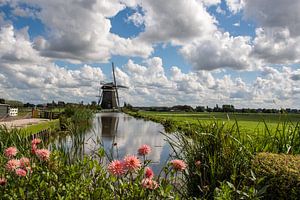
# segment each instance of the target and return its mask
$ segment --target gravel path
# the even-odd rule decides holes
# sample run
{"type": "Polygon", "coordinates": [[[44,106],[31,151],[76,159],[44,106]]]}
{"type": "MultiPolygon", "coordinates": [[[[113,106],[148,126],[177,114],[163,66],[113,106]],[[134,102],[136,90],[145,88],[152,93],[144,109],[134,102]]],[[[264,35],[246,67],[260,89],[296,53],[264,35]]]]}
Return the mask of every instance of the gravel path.
{"type": "Polygon", "coordinates": [[[20,119],[9,121],[0,122],[0,126],[4,125],[5,126],[8,128],[20,128],[25,127],[29,125],[37,124],[43,122],[49,121],[49,119],[32,118],[28,119],[20,119]]]}

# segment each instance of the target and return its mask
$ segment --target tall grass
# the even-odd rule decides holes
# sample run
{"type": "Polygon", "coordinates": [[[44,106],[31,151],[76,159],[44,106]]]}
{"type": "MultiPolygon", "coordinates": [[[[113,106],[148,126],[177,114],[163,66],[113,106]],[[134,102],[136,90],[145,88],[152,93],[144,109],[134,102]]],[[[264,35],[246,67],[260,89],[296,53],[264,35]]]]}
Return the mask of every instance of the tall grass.
{"type": "Polygon", "coordinates": [[[176,157],[186,160],[189,166],[187,172],[184,174],[188,193],[191,196],[206,198],[212,198],[215,189],[219,186],[222,181],[227,180],[233,181],[236,185],[243,180],[243,173],[248,170],[252,156],[248,149],[240,140],[242,136],[239,131],[238,126],[228,127],[223,123],[214,122],[207,124],[202,124],[200,123],[197,129],[189,132],[188,136],[181,131],[174,133],[176,139],[169,137],[169,142],[176,153],[176,157]],[[200,165],[195,164],[200,161],[200,165]]]}
{"type": "MultiPolygon", "coordinates": [[[[294,123],[290,121],[283,121],[278,124],[276,129],[270,129],[265,122],[265,130],[261,132],[254,131],[252,132],[241,130],[237,121],[230,127],[226,123],[216,122],[206,123],[199,122],[198,126],[191,126],[189,130],[178,131],[174,133],[175,139],[167,134],[168,140],[176,153],[176,157],[187,161],[189,167],[185,174],[185,178],[188,194],[190,196],[212,199],[216,193],[220,188],[233,187],[236,192],[232,198],[241,198],[250,197],[254,199],[261,197],[262,193],[256,187],[255,176],[251,170],[251,163],[256,154],[260,152],[287,153],[300,154],[300,130],[299,123],[294,123]],[[200,166],[195,164],[198,161],[202,162],[200,166]],[[246,192],[240,192],[246,189],[246,192]]],[[[267,188],[259,188],[264,190],[267,188]]]]}
{"type": "Polygon", "coordinates": [[[283,121],[277,124],[277,126],[275,130],[273,130],[269,129],[267,124],[265,122],[265,131],[261,135],[262,136],[258,137],[257,151],[264,151],[276,153],[286,153],[299,154],[300,152],[300,126],[299,122],[295,123],[287,120],[288,121],[283,121]]]}

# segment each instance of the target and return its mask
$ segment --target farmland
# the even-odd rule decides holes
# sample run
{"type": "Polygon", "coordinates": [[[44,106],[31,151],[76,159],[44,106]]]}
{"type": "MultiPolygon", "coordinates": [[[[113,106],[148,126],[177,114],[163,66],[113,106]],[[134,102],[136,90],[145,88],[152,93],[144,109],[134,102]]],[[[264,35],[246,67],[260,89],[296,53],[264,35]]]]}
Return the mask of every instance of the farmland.
{"type": "Polygon", "coordinates": [[[230,126],[237,122],[241,129],[248,131],[263,131],[267,126],[269,129],[273,129],[277,128],[278,124],[283,121],[290,122],[294,124],[300,122],[300,114],[290,114],[292,113],[287,114],[269,113],[232,113],[210,112],[212,113],[206,112],[158,112],[144,111],[140,111],[139,114],[146,117],[153,117],[159,119],[171,120],[175,122],[178,126],[195,125],[202,123],[209,123],[213,121],[220,122],[226,122],[227,125],[230,126]]]}

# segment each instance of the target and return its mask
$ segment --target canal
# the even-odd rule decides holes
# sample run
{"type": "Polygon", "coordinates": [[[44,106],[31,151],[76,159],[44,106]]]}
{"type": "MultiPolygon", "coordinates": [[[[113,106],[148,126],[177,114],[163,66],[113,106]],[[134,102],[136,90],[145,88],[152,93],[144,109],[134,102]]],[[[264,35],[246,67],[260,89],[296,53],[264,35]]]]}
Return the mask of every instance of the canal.
{"type": "Polygon", "coordinates": [[[152,148],[152,152],[146,157],[151,161],[150,165],[153,169],[155,173],[159,172],[168,160],[171,153],[172,153],[172,149],[166,139],[164,132],[164,127],[160,124],[150,121],[146,121],[142,119],[137,119],[124,113],[97,113],[93,119],[92,126],[88,131],[65,136],[58,136],[51,142],[50,149],[56,148],[62,150],[67,153],[70,159],[82,158],[85,155],[95,155],[101,147],[106,151],[106,157],[110,159],[121,159],[126,155],[137,155],[137,150],[141,145],[146,144],[152,148]]]}

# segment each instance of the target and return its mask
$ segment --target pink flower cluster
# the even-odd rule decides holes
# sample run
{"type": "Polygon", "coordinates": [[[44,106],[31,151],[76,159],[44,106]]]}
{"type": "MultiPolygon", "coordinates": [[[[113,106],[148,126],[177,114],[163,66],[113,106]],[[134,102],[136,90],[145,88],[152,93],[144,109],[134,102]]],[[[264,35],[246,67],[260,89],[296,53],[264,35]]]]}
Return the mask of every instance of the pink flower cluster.
{"type": "Polygon", "coordinates": [[[138,170],[141,166],[141,162],[140,161],[136,156],[132,155],[127,155],[126,157],[125,155],[124,162],[125,168],[129,171],[134,171],[138,170]]]}
{"type": "MultiPolygon", "coordinates": [[[[111,162],[108,166],[108,169],[109,173],[115,176],[121,176],[125,174],[128,171],[132,172],[138,170],[142,166],[140,161],[139,158],[134,155],[126,155],[122,161],[118,160],[115,160],[111,162]]],[[[139,155],[145,155],[150,153],[151,151],[151,150],[150,146],[146,145],[142,145],[138,150],[139,155]]]]}
{"type": "Polygon", "coordinates": [[[24,157],[23,156],[20,160],[14,159],[9,160],[6,165],[6,169],[11,172],[15,172],[16,174],[17,175],[22,177],[27,175],[28,171],[29,172],[33,173],[32,172],[30,165],[30,160],[28,158],[24,157]]]}
{"type": "Polygon", "coordinates": [[[156,189],[159,185],[158,184],[156,181],[149,178],[145,178],[141,181],[143,182],[141,183],[143,188],[149,189],[152,190],[156,189]]]}
{"type": "Polygon", "coordinates": [[[151,168],[147,167],[145,169],[145,177],[151,179],[154,177],[154,173],[151,168]]]}
{"type": "MultiPolygon", "coordinates": [[[[32,171],[30,163],[30,159],[26,157],[22,157],[19,159],[14,159],[18,152],[18,149],[15,147],[10,147],[4,150],[4,155],[9,159],[6,164],[5,167],[7,171],[15,173],[18,176],[22,177],[26,176],[31,173],[32,173],[32,171]]],[[[37,145],[41,143],[40,139],[37,138],[32,140],[31,145],[32,152],[41,160],[45,161],[49,160],[50,156],[50,151],[46,149],[39,149],[38,150],[37,145]]],[[[0,185],[5,185],[7,181],[5,178],[0,178],[0,185]]]]}
{"type": "Polygon", "coordinates": [[[111,162],[108,166],[108,169],[109,173],[115,176],[120,176],[124,175],[127,171],[134,171],[138,170],[141,166],[141,162],[140,161],[136,156],[132,155],[128,155],[126,156],[125,156],[124,160],[120,161],[121,160],[115,160],[111,162]]]}
{"type": "Polygon", "coordinates": [[[145,144],[141,146],[138,150],[138,154],[144,156],[150,153],[151,151],[151,147],[145,144]]]}
{"type": "MultiPolygon", "coordinates": [[[[141,168],[142,166],[141,162],[137,156],[133,155],[126,155],[123,160],[115,160],[111,162],[108,166],[108,172],[112,175],[119,177],[124,175],[128,172],[134,172],[141,168]]],[[[147,167],[145,169],[145,177],[142,181],[141,184],[143,188],[150,189],[152,190],[157,188],[158,187],[158,183],[154,180],[153,181],[154,174],[151,168],[147,167]]],[[[151,150],[150,146],[146,145],[142,145],[138,150],[138,154],[144,156],[150,153],[152,151],[151,150]]]]}
{"type": "Polygon", "coordinates": [[[48,161],[50,157],[50,151],[46,149],[37,149],[35,153],[40,160],[44,161],[48,161]]]}
{"type": "Polygon", "coordinates": [[[18,152],[17,148],[15,147],[11,147],[7,148],[4,152],[4,155],[8,158],[13,158],[18,152]]]}
{"type": "Polygon", "coordinates": [[[176,159],[174,160],[173,160],[169,163],[171,163],[174,170],[179,171],[184,171],[186,169],[187,165],[183,160],[180,160],[176,159]]]}
{"type": "Polygon", "coordinates": [[[41,139],[37,138],[36,138],[32,140],[31,145],[31,149],[32,153],[36,155],[40,160],[44,161],[48,161],[50,157],[50,151],[46,149],[39,149],[38,150],[37,145],[41,143],[41,139]]]}
{"type": "Polygon", "coordinates": [[[123,161],[115,160],[113,161],[108,165],[108,169],[109,173],[110,173],[115,176],[121,176],[125,174],[126,172],[123,161]]]}
{"type": "Polygon", "coordinates": [[[154,174],[151,168],[147,167],[145,169],[145,177],[142,181],[141,184],[143,188],[153,190],[157,188],[158,187],[158,183],[154,180],[153,181],[154,174]]]}

